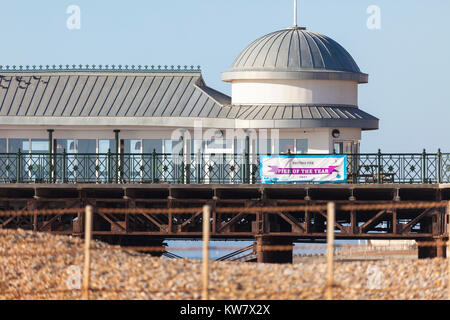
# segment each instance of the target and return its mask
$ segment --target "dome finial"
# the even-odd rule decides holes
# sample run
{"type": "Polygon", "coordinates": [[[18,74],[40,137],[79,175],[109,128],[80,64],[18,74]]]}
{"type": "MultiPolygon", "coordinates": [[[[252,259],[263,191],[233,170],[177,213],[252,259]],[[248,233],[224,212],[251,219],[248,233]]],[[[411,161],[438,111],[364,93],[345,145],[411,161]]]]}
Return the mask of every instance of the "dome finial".
{"type": "Polygon", "coordinates": [[[297,27],[298,26],[297,21],[297,0],[294,0],[294,27],[297,27]]]}

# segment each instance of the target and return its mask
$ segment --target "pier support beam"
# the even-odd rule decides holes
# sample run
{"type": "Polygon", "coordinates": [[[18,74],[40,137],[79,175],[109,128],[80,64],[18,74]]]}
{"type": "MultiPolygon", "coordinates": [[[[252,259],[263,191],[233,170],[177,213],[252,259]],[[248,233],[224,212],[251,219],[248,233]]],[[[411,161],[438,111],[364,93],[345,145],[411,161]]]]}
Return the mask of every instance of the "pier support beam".
{"type": "Polygon", "coordinates": [[[165,251],[166,243],[164,243],[164,238],[143,236],[128,235],[126,236],[103,236],[97,237],[98,240],[108,243],[112,245],[119,245],[125,249],[128,247],[132,247],[136,251],[149,254],[155,257],[161,257],[165,251]],[[145,250],[152,248],[152,251],[145,250]],[[142,246],[142,250],[137,249],[142,246]]]}
{"type": "Polygon", "coordinates": [[[447,256],[446,250],[446,246],[441,244],[437,245],[437,243],[443,241],[441,240],[434,239],[431,239],[423,241],[418,241],[419,246],[418,251],[418,258],[421,259],[442,258],[446,258],[447,256]],[[419,245],[423,242],[432,243],[436,243],[433,245],[428,246],[428,245],[425,246],[419,245]]]}
{"type": "Polygon", "coordinates": [[[293,241],[290,239],[279,238],[263,236],[257,236],[256,239],[256,243],[257,263],[267,263],[288,264],[292,264],[293,260],[293,241]],[[273,250],[270,249],[272,246],[273,250]]]}

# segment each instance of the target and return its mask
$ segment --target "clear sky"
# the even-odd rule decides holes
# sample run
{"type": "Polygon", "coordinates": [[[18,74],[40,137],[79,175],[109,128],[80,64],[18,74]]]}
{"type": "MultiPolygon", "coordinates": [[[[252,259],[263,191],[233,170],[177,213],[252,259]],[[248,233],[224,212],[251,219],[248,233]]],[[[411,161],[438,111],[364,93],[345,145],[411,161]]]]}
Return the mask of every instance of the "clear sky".
{"type": "MultiPolygon", "coordinates": [[[[230,95],[230,85],[221,81],[221,72],[227,70],[241,50],[259,36],[293,25],[293,0],[194,0],[150,1],[136,0],[121,1],[91,0],[59,0],[19,1],[1,0],[0,20],[2,27],[0,58],[0,65],[118,64],[139,65],[201,65],[204,77],[208,85],[230,95]],[[71,4],[81,8],[81,29],[69,30],[65,23],[70,16],[66,11],[71,4]]],[[[374,152],[379,148],[386,152],[421,152],[423,148],[436,153],[438,147],[450,153],[450,58],[450,37],[450,0],[299,0],[299,24],[309,29],[329,36],[345,47],[355,59],[362,71],[370,74],[369,83],[360,86],[359,104],[362,109],[380,118],[380,130],[363,133],[362,152],[374,152]],[[369,29],[366,23],[369,16],[366,11],[371,4],[381,9],[381,29],[369,29]]]]}

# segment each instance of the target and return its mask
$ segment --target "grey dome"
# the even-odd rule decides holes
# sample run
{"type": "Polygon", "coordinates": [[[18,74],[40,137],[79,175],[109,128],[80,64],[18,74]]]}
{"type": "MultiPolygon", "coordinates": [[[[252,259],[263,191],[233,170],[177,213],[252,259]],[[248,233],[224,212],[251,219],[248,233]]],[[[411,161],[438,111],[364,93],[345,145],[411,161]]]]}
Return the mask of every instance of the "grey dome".
{"type": "Polygon", "coordinates": [[[330,38],[314,32],[308,31],[304,28],[295,27],[273,32],[258,39],[249,45],[237,58],[228,72],[223,74],[223,80],[228,81],[235,79],[255,78],[274,77],[308,79],[350,80],[364,83],[368,81],[368,76],[360,71],[359,67],[349,53],[340,45],[330,38]]]}

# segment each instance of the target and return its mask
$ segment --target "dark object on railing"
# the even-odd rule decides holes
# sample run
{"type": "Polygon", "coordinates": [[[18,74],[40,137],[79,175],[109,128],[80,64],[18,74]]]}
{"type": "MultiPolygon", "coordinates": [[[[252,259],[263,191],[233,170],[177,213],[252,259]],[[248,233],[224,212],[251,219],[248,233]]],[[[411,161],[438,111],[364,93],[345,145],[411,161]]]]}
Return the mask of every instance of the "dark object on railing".
{"type": "Polygon", "coordinates": [[[426,176],[427,170],[426,166],[427,156],[426,151],[427,150],[423,149],[422,158],[422,183],[425,184],[427,183],[427,179],[426,176]]]}
{"type": "Polygon", "coordinates": [[[16,176],[16,180],[19,184],[21,181],[21,170],[22,166],[21,161],[21,150],[20,147],[17,154],[17,158],[16,169],[17,169],[16,176]]]}
{"type": "Polygon", "coordinates": [[[153,183],[156,183],[157,179],[156,178],[156,158],[157,156],[156,151],[157,150],[153,149],[152,158],[152,174],[151,179],[153,183]]]}
{"type": "Polygon", "coordinates": [[[381,183],[382,179],[381,181],[381,158],[382,156],[381,151],[382,150],[378,149],[378,153],[377,162],[378,166],[377,175],[377,183],[381,183]]]}
{"type": "Polygon", "coordinates": [[[63,150],[63,157],[62,162],[63,160],[62,171],[62,181],[63,183],[67,183],[67,155],[65,147],[63,150]]]}
{"type": "Polygon", "coordinates": [[[437,160],[437,166],[438,164],[437,173],[437,184],[439,184],[441,183],[442,165],[442,156],[441,149],[438,149],[437,160]]]}

